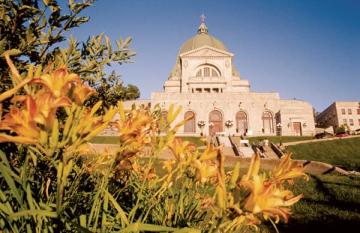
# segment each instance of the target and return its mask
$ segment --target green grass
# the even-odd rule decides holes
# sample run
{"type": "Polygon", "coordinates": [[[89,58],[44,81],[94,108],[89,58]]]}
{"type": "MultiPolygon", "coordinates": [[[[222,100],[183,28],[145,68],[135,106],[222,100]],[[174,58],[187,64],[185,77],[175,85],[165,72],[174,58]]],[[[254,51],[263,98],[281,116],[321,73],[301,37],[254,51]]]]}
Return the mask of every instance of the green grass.
{"type": "Polygon", "coordinates": [[[118,136],[97,136],[90,140],[91,143],[100,144],[119,144],[119,141],[118,136]]]}
{"type": "MultiPolygon", "coordinates": [[[[313,232],[338,233],[357,232],[353,229],[360,229],[360,176],[345,176],[330,174],[326,175],[309,176],[309,181],[302,179],[296,179],[293,185],[287,185],[287,188],[293,191],[295,195],[303,194],[304,198],[291,207],[292,213],[288,223],[280,222],[277,226],[280,233],[294,233],[313,232]]],[[[264,221],[260,232],[274,233],[276,232],[270,222],[264,221]]],[[[247,169],[241,169],[241,175],[245,174],[247,169]]],[[[161,167],[161,160],[158,160],[156,166],[161,167]]],[[[233,170],[227,166],[226,171],[233,170]]],[[[156,170],[161,172],[161,169],[156,170]]]]}
{"type": "Polygon", "coordinates": [[[317,176],[311,176],[309,181],[301,180],[296,180],[295,185],[291,189],[297,194],[303,193],[305,197],[292,207],[293,213],[288,224],[283,223],[279,225],[279,230],[283,233],[289,232],[293,233],[302,232],[355,232],[359,230],[360,224],[360,177],[350,176],[328,175],[317,176]]]}
{"type": "MultiPolygon", "coordinates": [[[[96,136],[90,141],[91,143],[100,144],[117,144],[119,143],[118,136],[96,136]]],[[[198,146],[203,146],[205,145],[204,142],[202,142],[200,137],[178,137],[181,138],[184,140],[190,141],[198,146]]]]}
{"type": "Polygon", "coordinates": [[[180,138],[184,140],[184,141],[188,141],[193,143],[198,146],[203,146],[207,144],[200,140],[203,138],[199,137],[186,136],[184,137],[178,137],[180,138]]]}
{"type": "Polygon", "coordinates": [[[294,159],[299,159],[319,161],[324,162],[343,167],[349,170],[355,170],[360,171],[360,138],[350,138],[348,139],[342,139],[330,141],[318,142],[310,143],[288,146],[286,150],[292,152],[294,159]]]}
{"type": "Polygon", "coordinates": [[[290,142],[308,140],[314,139],[315,138],[311,136],[258,136],[256,137],[250,137],[248,138],[251,144],[252,143],[257,143],[264,139],[267,139],[271,142],[276,143],[283,142],[281,143],[290,142]]]}

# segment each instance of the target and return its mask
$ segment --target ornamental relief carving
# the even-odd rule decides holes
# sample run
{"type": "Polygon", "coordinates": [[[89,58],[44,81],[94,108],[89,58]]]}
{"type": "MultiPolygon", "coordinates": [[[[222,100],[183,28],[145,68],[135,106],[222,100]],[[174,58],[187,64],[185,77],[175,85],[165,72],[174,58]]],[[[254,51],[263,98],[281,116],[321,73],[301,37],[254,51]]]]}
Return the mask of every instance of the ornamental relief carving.
{"type": "Polygon", "coordinates": [[[227,59],[225,62],[225,66],[228,68],[230,65],[230,63],[227,59]]]}

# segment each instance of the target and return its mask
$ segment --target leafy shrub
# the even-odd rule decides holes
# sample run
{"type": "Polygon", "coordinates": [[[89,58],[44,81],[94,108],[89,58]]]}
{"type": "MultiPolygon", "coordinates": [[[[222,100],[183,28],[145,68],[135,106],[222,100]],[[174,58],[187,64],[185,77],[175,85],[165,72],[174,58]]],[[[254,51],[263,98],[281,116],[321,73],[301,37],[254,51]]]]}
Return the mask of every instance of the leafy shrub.
{"type": "Polygon", "coordinates": [[[194,144],[175,137],[176,131],[185,121],[175,124],[174,120],[181,110],[171,106],[166,117],[161,116],[161,110],[157,105],[152,110],[143,106],[125,110],[120,101],[116,108],[110,107],[104,113],[100,113],[102,102],[98,102],[91,108],[84,106],[84,102],[91,96],[96,94],[94,90],[82,82],[76,74],[69,73],[65,67],[44,69],[30,66],[26,74],[20,75],[10,58],[11,52],[6,52],[4,56],[10,68],[14,87],[0,94],[0,102],[10,99],[11,104],[8,112],[1,113],[0,130],[0,142],[16,145],[17,151],[11,154],[0,153],[0,227],[5,232],[58,232],[69,231],[92,232],[198,232],[242,232],[256,229],[263,219],[277,222],[281,219],[287,222],[290,211],[289,207],[298,201],[303,195],[295,196],[292,192],[284,188],[283,183],[300,176],[305,176],[301,167],[292,162],[289,154],[283,157],[278,167],[268,173],[259,174],[260,160],[257,154],[253,159],[246,175],[240,177],[240,166],[238,162],[230,173],[224,173],[224,158],[219,149],[209,144],[204,151],[199,151],[194,144]],[[115,152],[107,150],[99,154],[87,143],[110,123],[116,113],[120,117],[115,123],[118,129],[119,145],[115,152]],[[161,160],[157,157],[167,149],[174,157],[167,160],[161,160]],[[165,136],[159,136],[159,132],[166,132],[165,136]]]}
{"type": "Polygon", "coordinates": [[[342,126],[338,126],[335,131],[336,134],[342,134],[347,132],[347,129],[346,125],[340,125],[342,126]]]}

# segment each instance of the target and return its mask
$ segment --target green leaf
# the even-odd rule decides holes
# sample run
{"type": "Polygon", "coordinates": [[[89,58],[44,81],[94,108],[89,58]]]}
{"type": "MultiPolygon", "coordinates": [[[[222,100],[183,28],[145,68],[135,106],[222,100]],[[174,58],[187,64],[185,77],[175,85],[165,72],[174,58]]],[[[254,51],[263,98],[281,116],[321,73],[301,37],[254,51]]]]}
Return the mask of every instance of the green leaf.
{"type": "Polygon", "coordinates": [[[238,163],[237,161],[233,170],[232,176],[230,182],[230,189],[231,189],[235,188],[237,180],[238,180],[240,173],[240,163],[238,160],[238,163]]]}
{"type": "Polygon", "coordinates": [[[44,217],[57,218],[57,213],[52,211],[40,210],[24,210],[26,211],[21,211],[14,213],[10,215],[10,218],[14,219],[16,218],[28,216],[40,216],[44,217]]]}
{"type": "Polygon", "coordinates": [[[80,218],[80,226],[85,228],[87,224],[86,223],[86,215],[80,215],[79,220],[80,218]]]}
{"type": "MultiPolygon", "coordinates": [[[[15,182],[13,178],[10,174],[11,174],[11,170],[7,167],[5,167],[1,162],[0,165],[0,171],[2,175],[2,176],[5,180],[10,189],[11,193],[15,198],[20,205],[22,204],[22,200],[21,195],[19,192],[19,189],[16,187],[15,182]]],[[[0,155],[2,153],[1,151],[0,155]]]]}
{"type": "Polygon", "coordinates": [[[118,211],[118,214],[121,220],[122,226],[127,225],[129,225],[129,221],[126,215],[126,214],[114,198],[109,192],[105,190],[105,195],[107,195],[109,200],[117,211],[118,211]]]}
{"type": "Polygon", "coordinates": [[[52,132],[49,142],[51,150],[54,151],[56,148],[58,143],[59,135],[59,123],[57,119],[55,117],[52,127],[52,132]]]}
{"type": "Polygon", "coordinates": [[[177,230],[179,230],[178,229],[170,227],[156,225],[150,224],[138,223],[135,223],[131,224],[127,227],[119,231],[119,233],[132,232],[146,231],[151,232],[155,232],[168,231],[173,232],[177,230]]]}
{"type": "Polygon", "coordinates": [[[16,49],[10,49],[12,50],[8,50],[3,53],[2,56],[8,55],[11,56],[16,56],[21,54],[22,52],[20,50],[16,49]]]}
{"type": "Polygon", "coordinates": [[[201,230],[190,228],[182,228],[184,229],[177,230],[172,233],[201,233],[201,230]]]}

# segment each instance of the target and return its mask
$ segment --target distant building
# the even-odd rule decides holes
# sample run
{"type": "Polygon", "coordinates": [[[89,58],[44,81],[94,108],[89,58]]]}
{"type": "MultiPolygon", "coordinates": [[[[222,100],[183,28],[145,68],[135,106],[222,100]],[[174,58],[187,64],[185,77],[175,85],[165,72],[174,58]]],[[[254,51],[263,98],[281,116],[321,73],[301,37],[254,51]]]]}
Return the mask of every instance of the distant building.
{"type": "MultiPolygon", "coordinates": [[[[258,93],[250,91],[250,82],[241,77],[233,62],[234,54],[229,51],[221,41],[208,33],[208,29],[203,20],[195,36],[186,41],[181,47],[176,58],[176,62],[168,78],[164,83],[164,92],[153,92],[148,103],[152,106],[159,104],[164,110],[166,116],[165,110],[172,104],[182,107],[182,111],[176,120],[177,123],[190,116],[194,117],[179,130],[178,134],[185,135],[211,135],[221,132],[233,135],[285,135],[298,136],[315,134],[315,124],[312,106],[308,102],[294,99],[288,100],[280,99],[279,93],[275,92],[258,93]]],[[[128,106],[133,103],[141,104],[133,101],[124,104],[128,106]]]]}
{"type": "Polygon", "coordinates": [[[338,127],[343,125],[347,125],[349,127],[350,131],[354,131],[360,128],[360,101],[352,101],[342,102],[338,101],[333,103],[317,116],[316,121],[319,126],[323,127],[327,127],[331,126],[334,127],[334,131],[338,127]]]}

